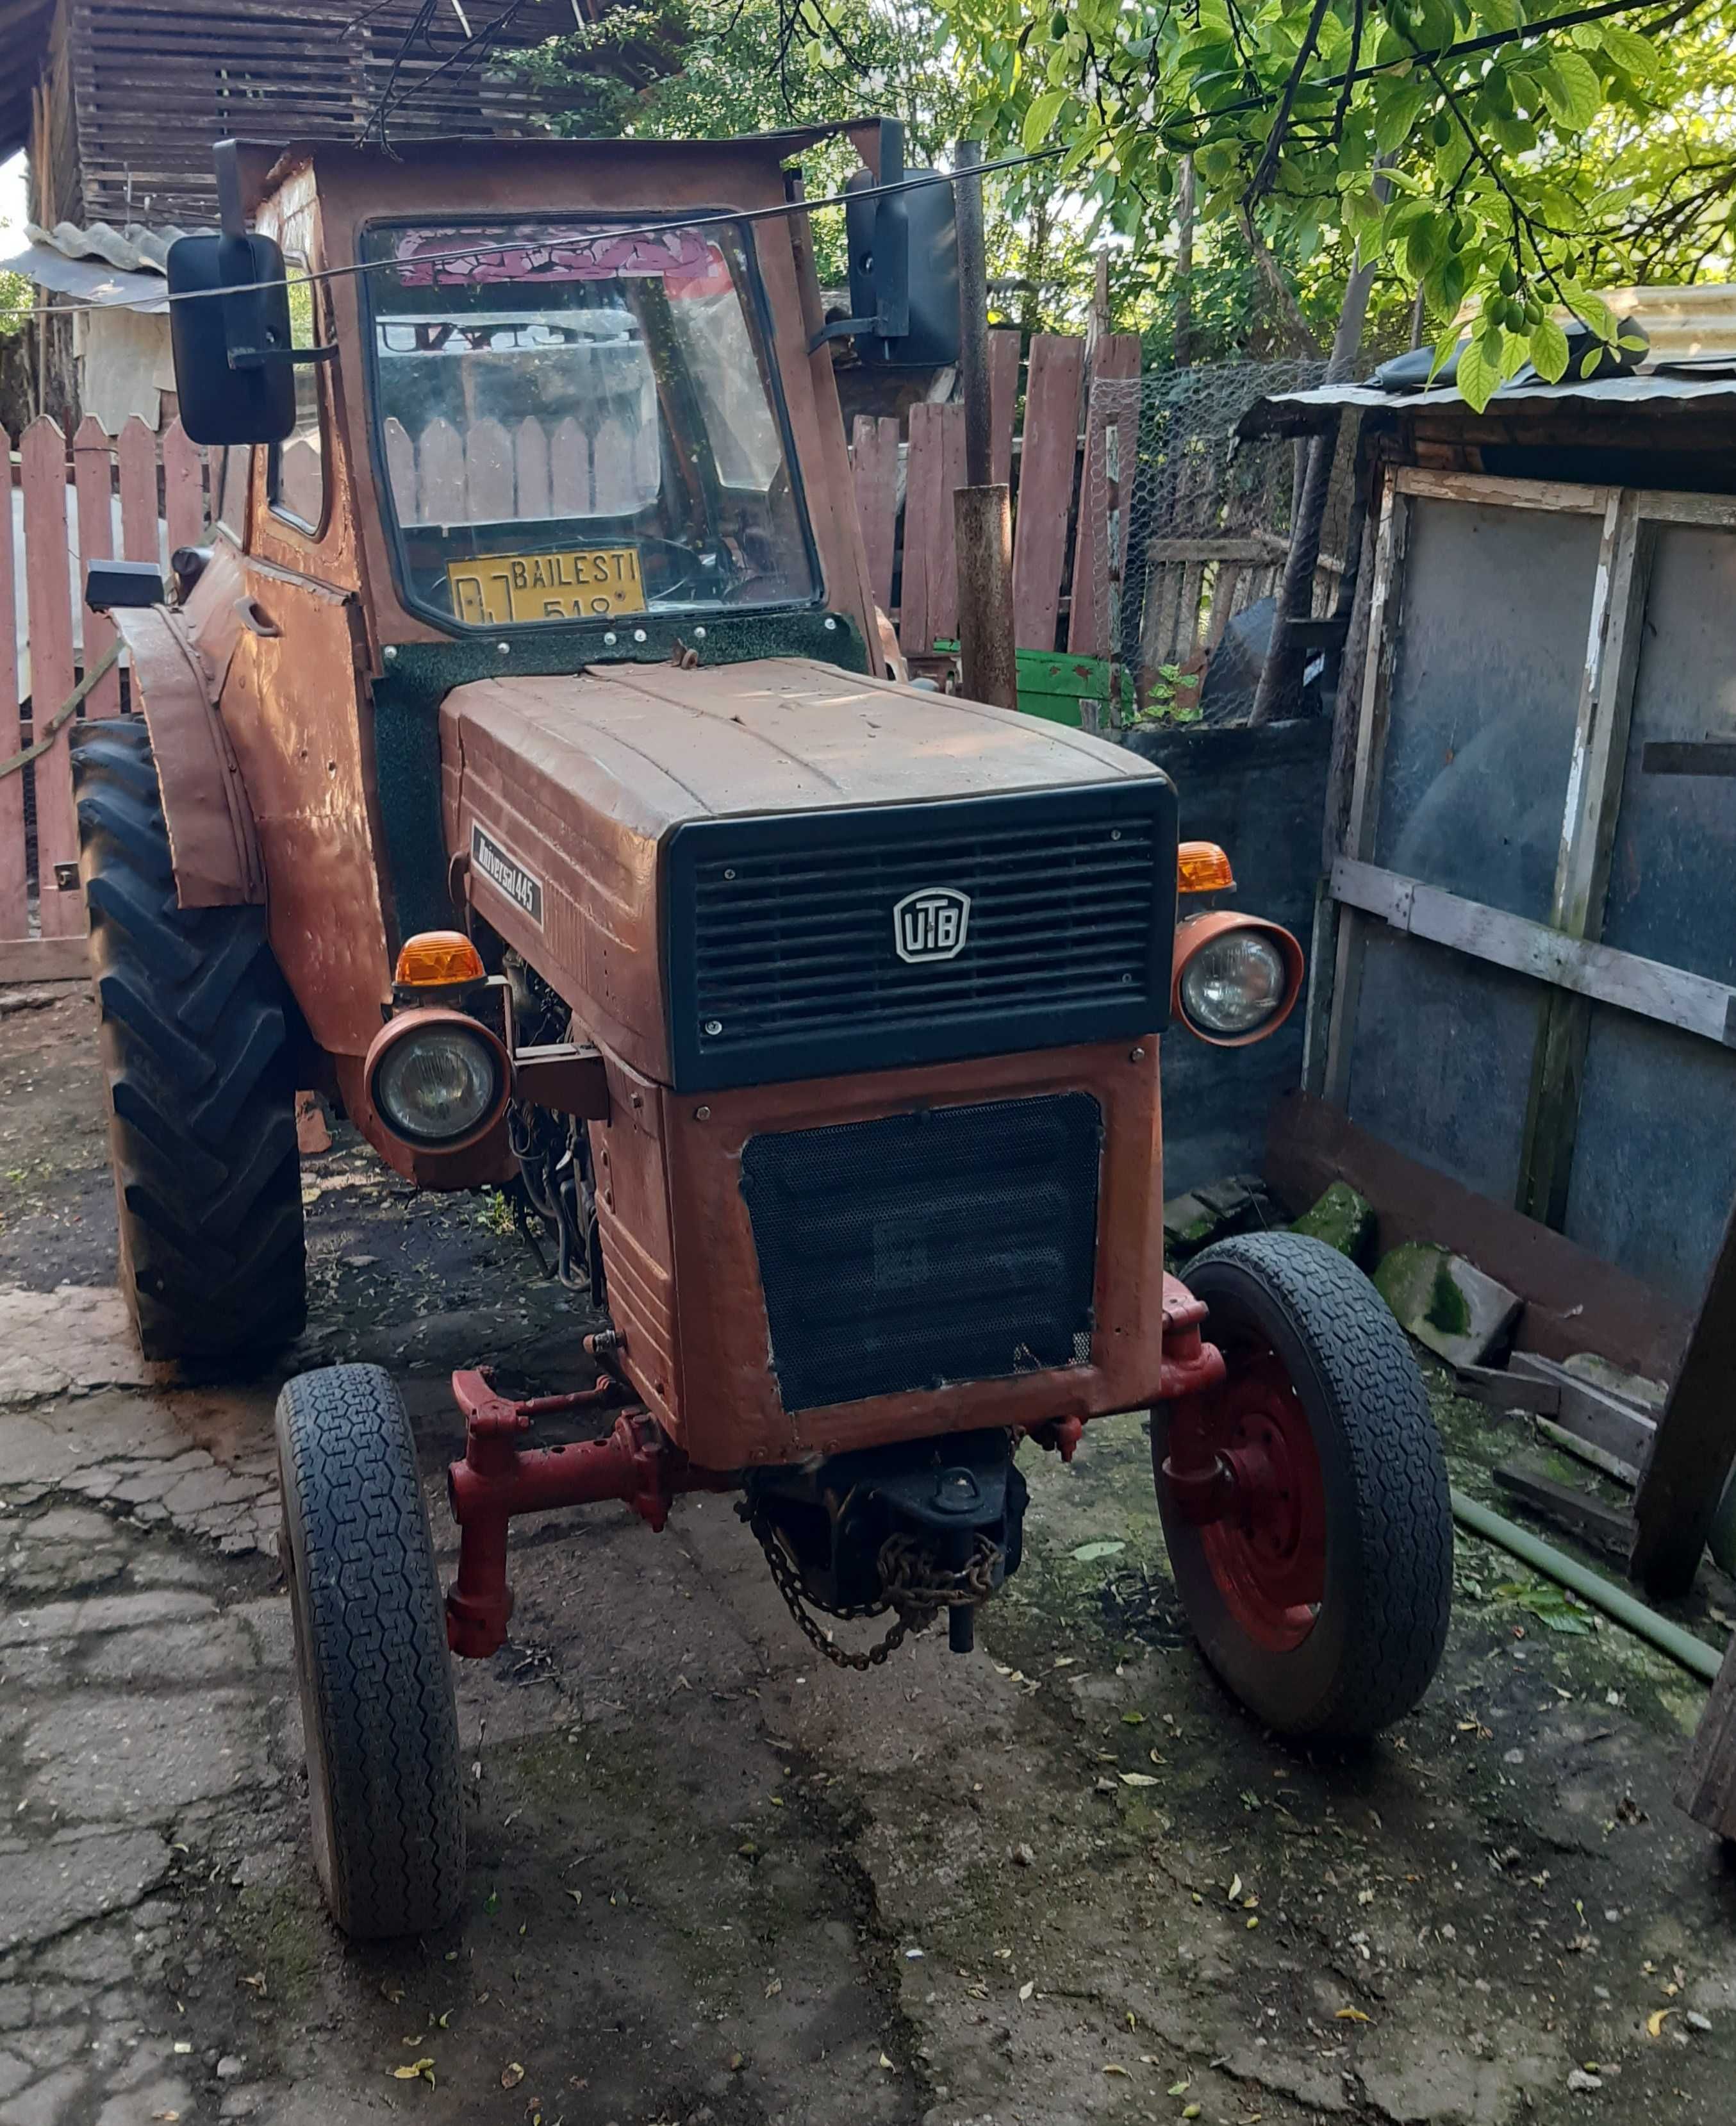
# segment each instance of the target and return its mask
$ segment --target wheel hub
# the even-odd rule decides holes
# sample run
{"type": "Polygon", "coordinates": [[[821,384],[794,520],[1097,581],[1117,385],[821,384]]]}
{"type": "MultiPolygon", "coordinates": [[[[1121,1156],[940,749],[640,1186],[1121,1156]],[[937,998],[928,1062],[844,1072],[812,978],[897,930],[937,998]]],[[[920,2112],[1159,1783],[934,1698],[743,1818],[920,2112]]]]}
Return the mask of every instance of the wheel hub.
{"type": "Polygon", "coordinates": [[[1201,1546],[1224,1601],[1243,1629],[1260,1645],[1275,1652],[1294,1650],[1312,1628],[1325,1585],[1325,1502],[1319,1457],[1304,1410],[1276,1355],[1268,1350],[1234,1359],[1224,1384],[1177,1410],[1163,1473],[1178,1513],[1201,1532],[1201,1546]]]}

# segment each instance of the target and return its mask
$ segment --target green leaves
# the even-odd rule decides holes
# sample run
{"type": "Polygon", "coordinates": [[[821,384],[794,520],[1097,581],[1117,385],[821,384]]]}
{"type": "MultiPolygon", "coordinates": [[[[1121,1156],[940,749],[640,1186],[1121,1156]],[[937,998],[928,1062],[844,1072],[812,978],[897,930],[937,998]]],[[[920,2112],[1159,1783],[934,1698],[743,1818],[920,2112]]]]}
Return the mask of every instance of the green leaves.
{"type": "Polygon", "coordinates": [[[1556,49],[1538,77],[1539,87],[1552,114],[1562,125],[1581,130],[1587,126],[1603,106],[1603,87],[1594,69],[1583,54],[1567,45],[1556,49]]]}
{"type": "Polygon", "coordinates": [[[1049,137],[1055,120],[1072,95],[1069,88],[1048,89],[1032,101],[1026,113],[1021,131],[1021,144],[1027,152],[1049,144],[1049,137]]]}
{"type": "Polygon", "coordinates": [[[1546,317],[1531,329],[1529,342],[1530,361],[1546,382],[1559,382],[1566,371],[1570,351],[1564,328],[1553,319],[1546,317]]]}
{"type": "Polygon", "coordinates": [[[1462,397],[1478,412],[1483,411],[1500,381],[1498,367],[1488,359],[1482,340],[1474,335],[1464,347],[1459,356],[1455,380],[1462,397]]]}

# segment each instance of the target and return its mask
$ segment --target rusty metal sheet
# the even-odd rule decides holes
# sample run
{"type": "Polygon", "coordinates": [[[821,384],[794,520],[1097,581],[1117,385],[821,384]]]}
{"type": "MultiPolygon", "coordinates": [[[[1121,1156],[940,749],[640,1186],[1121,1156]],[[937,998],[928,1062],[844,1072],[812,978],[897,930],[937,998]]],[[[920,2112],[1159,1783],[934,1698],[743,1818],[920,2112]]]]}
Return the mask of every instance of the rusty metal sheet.
{"type": "Polygon", "coordinates": [[[382,871],[384,843],[378,817],[369,720],[361,702],[359,602],[345,593],[248,559],[236,615],[240,622],[221,697],[221,712],[246,784],[269,881],[269,937],[317,1044],[334,1055],[364,1056],[379,1028],[381,1005],[390,1003],[390,954],[382,871]]]}
{"type": "Polygon", "coordinates": [[[113,621],[130,654],[134,697],[144,711],[154,756],[173,865],[177,904],[184,908],[263,904],[267,875],[246,789],[234,748],[218,713],[210,673],[198,652],[185,615],[160,607],[116,609],[113,621]]]}

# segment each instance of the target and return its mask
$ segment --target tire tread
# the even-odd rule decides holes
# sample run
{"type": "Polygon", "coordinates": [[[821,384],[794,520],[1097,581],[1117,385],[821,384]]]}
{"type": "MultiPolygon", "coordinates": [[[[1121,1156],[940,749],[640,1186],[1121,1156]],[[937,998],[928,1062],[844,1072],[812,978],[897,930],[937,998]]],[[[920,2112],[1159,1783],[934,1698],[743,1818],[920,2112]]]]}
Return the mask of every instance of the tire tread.
{"type": "Polygon", "coordinates": [[[153,753],[143,718],[125,715],[85,727],[73,750],[75,799],[111,1114],[111,1147],[122,1238],[122,1283],[147,1358],[261,1359],[300,1335],[305,1323],[305,1259],[285,988],[269,947],[263,909],[257,907],[179,908],[153,753]]]}
{"type": "Polygon", "coordinates": [[[323,1754],[332,1817],[327,1898],[338,1925],[357,1939],[387,1938],[438,1928],[455,1914],[465,1886],[465,1844],[455,1699],[429,1523],[408,1417],[390,1377],[375,1366],[342,1365],[295,1376],[283,1387],[277,1406],[277,1436],[293,1569],[298,1569],[317,1732],[307,1736],[307,1750],[323,1754]]]}

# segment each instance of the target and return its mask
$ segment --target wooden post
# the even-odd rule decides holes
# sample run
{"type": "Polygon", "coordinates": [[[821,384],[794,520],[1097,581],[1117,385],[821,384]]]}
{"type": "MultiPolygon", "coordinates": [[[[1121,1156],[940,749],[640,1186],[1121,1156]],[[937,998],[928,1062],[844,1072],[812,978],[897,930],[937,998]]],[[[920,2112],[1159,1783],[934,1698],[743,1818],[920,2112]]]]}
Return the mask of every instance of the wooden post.
{"type": "Polygon", "coordinates": [[[1634,1503],[1637,1533],[1630,1571],[1653,1599],[1672,1599],[1686,1594],[1691,1585],[1736,1453],[1736,1401],[1730,1384],[1736,1380],[1736,1205],[1733,1207],[1701,1309],[1665,1407],[1634,1503]]]}
{"type": "Polygon", "coordinates": [[[965,396],[965,483],[953,497],[962,692],[969,698],[1006,708],[1017,706],[1017,661],[1013,642],[1010,488],[992,480],[993,426],[981,189],[981,143],[960,139],[955,147],[960,309],[960,361],[965,396]]]}
{"type": "Polygon", "coordinates": [[[1736,1637],[1733,1639],[1687,1754],[1676,1792],[1677,1804],[1689,1816],[1725,1840],[1736,1840],[1736,1637]]]}
{"type": "Polygon", "coordinates": [[[954,497],[963,694],[969,698],[1006,708],[1017,707],[1017,673],[1014,644],[1012,581],[1012,523],[1009,489],[1002,483],[958,488],[954,497]]]}

